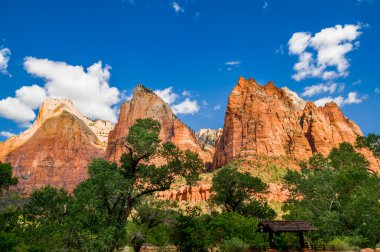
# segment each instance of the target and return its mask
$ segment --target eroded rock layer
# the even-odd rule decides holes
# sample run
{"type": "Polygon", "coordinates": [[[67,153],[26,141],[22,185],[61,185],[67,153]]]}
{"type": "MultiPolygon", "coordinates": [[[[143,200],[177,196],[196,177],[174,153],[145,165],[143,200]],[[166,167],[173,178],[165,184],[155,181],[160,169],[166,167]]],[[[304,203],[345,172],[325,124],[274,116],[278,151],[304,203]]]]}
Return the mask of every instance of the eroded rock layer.
{"type": "MultiPolygon", "coordinates": [[[[286,88],[279,89],[271,82],[265,85],[261,86],[253,79],[240,78],[237,84],[230,94],[225,117],[223,134],[216,148],[213,163],[214,167],[219,167],[226,164],[235,159],[251,156],[290,156],[297,160],[307,159],[314,153],[328,154],[333,147],[337,147],[342,142],[354,143],[357,137],[362,135],[360,128],[353,122],[346,118],[338,106],[334,103],[328,103],[322,107],[317,107],[314,103],[304,101],[295,93],[286,88]]],[[[371,161],[373,170],[379,170],[378,163],[371,161]]]]}
{"type": "Polygon", "coordinates": [[[212,162],[212,153],[209,152],[202,149],[195,136],[195,133],[191,130],[175,116],[169,105],[167,104],[159,97],[150,90],[144,87],[140,83],[134,90],[132,99],[122,104],[121,107],[118,122],[113,130],[109,134],[108,146],[106,152],[106,158],[112,161],[118,162],[123,152],[126,151],[121,143],[123,138],[129,133],[129,127],[135,123],[137,119],[146,118],[151,118],[161,122],[161,130],[159,136],[162,141],[171,141],[182,150],[190,150],[198,153],[205,163],[212,162]]]}

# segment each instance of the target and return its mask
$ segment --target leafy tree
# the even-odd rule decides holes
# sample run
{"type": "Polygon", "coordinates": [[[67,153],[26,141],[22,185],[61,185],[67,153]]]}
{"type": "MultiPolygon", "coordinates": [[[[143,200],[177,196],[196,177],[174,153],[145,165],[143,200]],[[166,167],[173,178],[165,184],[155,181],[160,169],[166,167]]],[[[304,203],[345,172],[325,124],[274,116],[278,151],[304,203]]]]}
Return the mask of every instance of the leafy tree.
{"type": "Polygon", "coordinates": [[[194,211],[187,215],[181,215],[178,220],[174,234],[174,238],[175,243],[180,249],[180,251],[188,252],[193,251],[208,251],[213,248],[220,246],[225,247],[232,247],[233,243],[238,240],[244,247],[261,245],[264,241],[262,234],[256,233],[255,232],[258,222],[257,218],[243,216],[235,212],[224,212],[220,214],[215,213],[210,215],[202,214],[198,211],[194,211]]]}
{"type": "Polygon", "coordinates": [[[313,232],[314,240],[322,239],[326,242],[334,239],[334,237],[352,237],[353,245],[369,245],[373,246],[378,240],[380,236],[380,180],[377,175],[369,172],[369,163],[361,154],[357,153],[351,144],[347,143],[342,143],[338,148],[334,148],[326,158],[320,155],[313,156],[309,161],[307,166],[302,168],[301,172],[295,171],[289,171],[285,177],[286,185],[290,193],[289,199],[284,206],[284,210],[288,213],[284,216],[287,219],[303,219],[308,220],[318,228],[318,232],[313,232]]]}
{"type": "Polygon", "coordinates": [[[367,148],[372,151],[375,156],[380,157],[380,135],[374,134],[369,134],[366,136],[359,136],[356,140],[356,144],[355,144],[357,148],[367,148]]]}
{"type": "Polygon", "coordinates": [[[64,189],[58,189],[48,185],[48,186],[33,191],[31,195],[28,203],[26,203],[20,211],[18,220],[17,221],[18,224],[15,231],[18,237],[26,244],[35,246],[42,249],[51,250],[59,249],[65,247],[62,237],[67,233],[67,223],[68,207],[72,199],[64,189]]]}
{"type": "Polygon", "coordinates": [[[18,246],[18,242],[14,234],[10,233],[12,229],[10,223],[12,219],[14,219],[17,208],[19,201],[17,196],[14,192],[9,190],[10,187],[18,183],[18,178],[12,176],[12,166],[8,163],[4,163],[0,162],[0,251],[12,251],[18,246]]]}
{"type": "Polygon", "coordinates": [[[168,201],[155,200],[152,196],[144,199],[138,204],[135,207],[131,214],[132,221],[128,223],[130,228],[127,237],[135,252],[136,251],[140,251],[142,245],[145,241],[158,246],[163,246],[168,244],[170,240],[169,235],[173,235],[173,229],[178,213],[172,208],[176,206],[168,201]]]}
{"type": "Polygon", "coordinates": [[[267,218],[274,218],[275,213],[260,196],[267,192],[268,186],[259,178],[251,176],[249,173],[240,173],[236,168],[228,167],[221,168],[213,177],[213,184],[211,190],[216,193],[210,200],[217,205],[220,205],[226,212],[237,212],[247,216],[254,216],[262,219],[267,218]]]}
{"type": "Polygon", "coordinates": [[[178,218],[175,230],[174,243],[177,245],[181,252],[194,252],[192,251],[206,252],[215,246],[215,239],[214,241],[209,228],[209,224],[212,219],[210,215],[203,214],[205,215],[200,214],[200,211],[193,211],[187,215],[182,215],[178,218]]]}
{"type": "Polygon", "coordinates": [[[4,163],[0,162],[0,195],[1,197],[4,190],[8,190],[10,186],[15,185],[18,183],[18,178],[12,176],[12,168],[10,164],[8,163],[4,163]]]}
{"type": "Polygon", "coordinates": [[[151,119],[140,119],[129,129],[129,133],[123,143],[126,149],[120,160],[120,166],[101,159],[95,160],[89,165],[89,172],[90,178],[79,185],[74,191],[76,208],[88,219],[84,228],[88,230],[90,237],[97,237],[100,232],[107,230],[104,241],[110,242],[109,249],[115,249],[126,243],[126,233],[125,226],[134,208],[140,203],[142,199],[156,192],[169,189],[176,176],[183,176],[190,186],[198,179],[199,173],[204,167],[203,163],[196,153],[187,150],[183,152],[170,142],[161,143],[159,139],[160,124],[156,121],[151,119]],[[161,165],[156,165],[151,161],[160,161],[161,165]],[[97,227],[103,227],[100,231],[97,227]]]}

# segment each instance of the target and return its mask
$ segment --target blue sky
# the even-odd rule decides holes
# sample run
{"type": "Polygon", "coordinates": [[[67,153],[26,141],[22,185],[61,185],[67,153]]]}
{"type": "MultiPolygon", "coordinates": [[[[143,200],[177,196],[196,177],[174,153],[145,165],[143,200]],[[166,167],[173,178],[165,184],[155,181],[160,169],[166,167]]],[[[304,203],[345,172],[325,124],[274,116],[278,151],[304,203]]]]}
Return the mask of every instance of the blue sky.
{"type": "Polygon", "coordinates": [[[7,132],[18,133],[24,130],[36,113],[36,109],[44,97],[65,97],[74,98],[83,113],[92,118],[114,119],[120,103],[131,95],[132,90],[139,82],[154,90],[161,90],[181,119],[193,129],[223,127],[225,108],[228,96],[239,76],[252,77],[262,84],[272,79],[278,87],[285,86],[304,95],[305,99],[323,103],[331,99],[340,103],[347,117],[355,121],[365,133],[380,133],[378,111],[380,107],[380,52],[379,48],[380,30],[380,0],[336,0],[332,1],[264,0],[209,1],[203,0],[110,0],[106,1],[64,0],[0,0],[0,133],[0,140],[4,140],[7,132]],[[300,60],[307,63],[294,68],[300,60]]]}

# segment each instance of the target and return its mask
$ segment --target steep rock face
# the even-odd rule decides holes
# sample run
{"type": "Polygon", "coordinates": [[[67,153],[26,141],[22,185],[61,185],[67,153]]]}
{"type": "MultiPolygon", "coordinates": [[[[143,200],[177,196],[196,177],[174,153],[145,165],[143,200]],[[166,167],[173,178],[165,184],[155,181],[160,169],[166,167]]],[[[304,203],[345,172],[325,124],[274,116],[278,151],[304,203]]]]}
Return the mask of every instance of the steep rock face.
{"type": "Polygon", "coordinates": [[[77,184],[87,178],[87,164],[94,158],[103,156],[109,129],[113,127],[109,122],[101,121],[94,122],[84,117],[76,110],[71,101],[67,100],[53,99],[48,99],[41,105],[37,119],[31,127],[26,131],[18,136],[12,137],[6,141],[0,144],[0,161],[5,162],[10,162],[14,169],[14,175],[19,177],[19,182],[18,187],[24,189],[27,194],[34,189],[48,184],[59,187],[63,187],[70,191],[74,189],[77,184]]]}
{"type": "Polygon", "coordinates": [[[162,141],[170,141],[177,145],[182,150],[189,150],[197,152],[204,162],[212,162],[212,154],[202,149],[197,140],[194,133],[183,123],[176,117],[168,104],[150,90],[144,87],[140,84],[134,89],[132,101],[127,101],[121,105],[120,113],[118,122],[113,130],[110,132],[108,144],[106,152],[106,158],[112,161],[118,162],[122,154],[125,150],[121,143],[122,139],[129,133],[129,127],[135,123],[137,119],[146,118],[151,118],[161,122],[161,130],[159,136],[162,141]]]}
{"type": "Polygon", "coordinates": [[[337,146],[342,142],[354,143],[357,136],[362,135],[359,127],[353,122],[347,119],[335,103],[329,103],[322,107],[316,107],[313,103],[304,101],[295,93],[286,88],[280,89],[274,86],[273,81],[261,87],[254,79],[247,80],[240,78],[229,97],[222,136],[216,148],[213,164],[217,168],[235,159],[250,156],[290,156],[298,160],[308,159],[313,153],[327,154],[332,148],[337,146]]]}
{"type": "Polygon", "coordinates": [[[215,147],[221,136],[223,132],[224,131],[220,128],[215,130],[209,129],[201,129],[195,134],[198,141],[202,148],[203,149],[209,151],[213,155],[215,152],[215,147]]]}

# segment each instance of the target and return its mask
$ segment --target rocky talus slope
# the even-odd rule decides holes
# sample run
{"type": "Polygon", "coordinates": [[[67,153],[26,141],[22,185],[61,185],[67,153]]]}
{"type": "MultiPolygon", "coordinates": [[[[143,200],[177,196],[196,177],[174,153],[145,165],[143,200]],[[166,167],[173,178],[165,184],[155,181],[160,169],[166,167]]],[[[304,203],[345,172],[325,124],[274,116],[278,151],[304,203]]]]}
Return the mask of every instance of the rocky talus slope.
{"type": "Polygon", "coordinates": [[[34,189],[48,184],[58,187],[63,187],[70,191],[74,189],[77,184],[87,178],[87,165],[92,158],[103,157],[104,151],[107,144],[108,132],[114,127],[111,123],[104,121],[96,121],[94,122],[83,116],[76,110],[72,102],[68,100],[54,99],[48,99],[40,106],[38,117],[30,128],[18,136],[15,136],[0,144],[0,162],[10,162],[14,169],[14,175],[19,177],[19,182],[18,187],[28,194],[34,189]]]}
{"type": "Polygon", "coordinates": [[[106,158],[112,161],[118,162],[122,154],[125,150],[122,144],[123,137],[127,135],[131,126],[135,123],[137,119],[146,118],[151,118],[161,122],[161,130],[159,136],[162,141],[171,141],[182,150],[190,150],[198,153],[201,158],[205,163],[212,162],[212,153],[203,150],[195,136],[195,133],[191,130],[181,121],[177,118],[168,104],[150,90],[144,87],[140,84],[133,90],[133,98],[129,101],[124,102],[121,106],[118,122],[113,130],[109,134],[108,146],[106,152],[106,158]]]}

